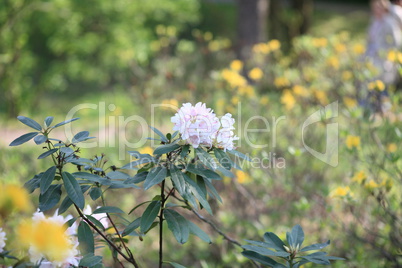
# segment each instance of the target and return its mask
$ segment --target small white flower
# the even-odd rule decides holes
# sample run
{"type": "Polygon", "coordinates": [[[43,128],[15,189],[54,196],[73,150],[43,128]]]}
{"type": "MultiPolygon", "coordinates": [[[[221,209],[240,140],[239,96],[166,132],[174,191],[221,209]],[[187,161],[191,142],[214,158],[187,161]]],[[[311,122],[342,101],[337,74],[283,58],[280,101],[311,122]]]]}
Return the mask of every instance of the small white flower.
{"type": "MultiPolygon", "coordinates": [[[[106,213],[100,213],[92,215],[92,207],[91,209],[90,205],[87,205],[83,211],[84,214],[86,215],[90,215],[99,221],[103,226],[106,230],[109,226],[109,221],[106,213]]],[[[96,207],[99,208],[99,207],[100,206],[96,207]]]]}
{"type": "Polygon", "coordinates": [[[5,241],[6,239],[7,241],[6,234],[3,230],[2,232],[2,228],[0,228],[0,253],[4,251],[5,244],[6,245],[5,241]]]}

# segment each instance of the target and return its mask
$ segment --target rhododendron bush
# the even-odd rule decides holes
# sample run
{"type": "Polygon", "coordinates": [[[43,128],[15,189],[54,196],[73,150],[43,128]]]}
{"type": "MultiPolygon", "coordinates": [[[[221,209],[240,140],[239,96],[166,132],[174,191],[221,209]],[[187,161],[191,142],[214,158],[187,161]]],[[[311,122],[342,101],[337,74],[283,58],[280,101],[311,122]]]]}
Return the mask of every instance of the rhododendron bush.
{"type": "MultiPolygon", "coordinates": [[[[144,267],[143,261],[135,249],[142,244],[133,247],[129,241],[138,237],[141,242],[149,238],[150,233],[158,233],[158,260],[149,260],[156,266],[170,265],[174,267],[182,267],[164,253],[164,240],[172,235],[179,244],[187,243],[191,234],[208,243],[214,243],[208,234],[200,228],[192,215],[197,219],[207,223],[216,230],[223,238],[239,247],[245,257],[256,266],[265,265],[273,267],[290,267],[295,268],[309,262],[329,265],[331,260],[342,259],[329,256],[325,252],[305,253],[311,250],[319,250],[329,245],[329,242],[302,247],[304,240],[304,232],[300,225],[295,225],[284,241],[270,231],[264,235],[264,242],[246,240],[250,245],[243,245],[225,234],[203,216],[204,211],[213,216],[212,199],[215,204],[223,201],[215,185],[215,181],[221,180],[223,176],[234,177],[233,170],[242,170],[239,160],[251,161],[247,155],[235,150],[238,138],[234,133],[235,121],[231,114],[227,113],[219,117],[202,102],[195,104],[185,103],[171,119],[174,132],[165,135],[155,127],[151,127],[158,137],[153,139],[159,146],[151,153],[142,153],[138,151],[128,151],[133,161],[122,166],[110,165],[104,154],[88,159],[81,156],[80,143],[92,138],[87,131],[78,132],[71,140],[65,141],[50,137],[51,131],[79,119],[71,118],[54,125],[52,116],[46,117],[42,126],[34,120],[20,115],[18,120],[35,131],[23,135],[11,142],[10,146],[18,146],[32,139],[42,149],[38,157],[50,165],[48,169],[35,175],[31,180],[25,182],[25,190],[21,188],[16,190],[23,201],[27,199],[27,192],[39,194],[38,210],[31,219],[27,218],[19,223],[16,234],[19,242],[18,248],[24,254],[18,254],[9,248],[5,233],[0,228],[0,257],[16,260],[15,264],[35,265],[45,267],[102,267],[104,259],[100,249],[108,248],[116,265],[125,266],[144,267]],[[130,191],[135,197],[140,190],[156,193],[151,199],[131,205],[131,211],[124,211],[120,206],[119,201],[109,197],[109,192],[130,191]],[[43,212],[47,213],[56,208],[54,216],[45,216],[43,212]],[[92,211],[95,202],[102,205],[92,211]]],[[[0,197],[1,215],[16,215],[8,212],[6,204],[10,204],[21,214],[29,205],[18,203],[14,195],[4,202],[0,197]]]]}

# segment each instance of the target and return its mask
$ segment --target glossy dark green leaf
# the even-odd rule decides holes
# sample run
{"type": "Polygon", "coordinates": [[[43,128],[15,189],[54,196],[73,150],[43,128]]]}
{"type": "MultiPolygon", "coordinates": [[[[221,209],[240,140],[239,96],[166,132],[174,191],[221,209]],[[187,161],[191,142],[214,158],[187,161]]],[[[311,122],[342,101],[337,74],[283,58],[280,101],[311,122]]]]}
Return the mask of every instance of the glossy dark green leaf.
{"type": "Polygon", "coordinates": [[[229,150],[226,152],[228,152],[233,155],[235,155],[235,156],[251,162],[251,159],[249,158],[250,157],[238,151],[234,150],[229,150]]]}
{"type": "Polygon", "coordinates": [[[132,209],[130,211],[128,214],[130,214],[138,208],[143,205],[147,203],[150,203],[152,201],[147,201],[143,202],[137,205],[132,209]]]}
{"type": "Polygon", "coordinates": [[[57,124],[51,128],[56,128],[64,125],[77,120],[80,118],[74,118],[72,119],[66,120],[57,124]]]}
{"type": "Polygon", "coordinates": [[[40,187],[40,180],[43,174],[43,172],[40,172],[42,173],[36,175],[31,179],[24,184],[24,188],[27,189],[28,193],[31,193],[35,190],[40,187]]]}
{"type": "Polygon", "coordinates": [[[286,252],[277,252],[269,249],[254,245],[243,245],[242,247],[246,250],[253,251],[262,255],[265,255],[279,257],[288,257],[290,254],[286,252]]]}
{"type": "Polygon", "coordinates": [[[126,183],[134,183],[136,184],[141,182],[145,180],[148,174],[148,172],[146,171],[144,172],[139,172],[132,178],[127,179],[125,182],[126,183]]]}
{"type": "Polygon", "coordinates": [[[324,248],[330,244],[330,240],[329,240],[325,243],[319,243],[310,245],[305,247],[300,250],[300,252],[304,252],[312,250],[320,250],[324,248]]]}
{"type": "Polygon", "coordinates": [[[54,117],[53,116],[49,116],[45,118],[44,123],[46,127],[50,127],[50,126],[53,121],[54,117]]]}
{"type": "Polygon", "coordinates": [[[211,197],[213,197],[218,200],[218,201],[222,203],[222,200],[218,192],[210,181],[209,179],[204,178],[205,185],[206,185],[209,191],[211,197]]]}
{"type": "Polygon", "coordinates": [[[276,250],[286,252],[286,251],[284,247],[285,243],[275,234],[271,232],[266,232],[263,237],[265,241],[269,246],[268,247],[276,250]]]}
{"type": "Polygon", "coordinates": [[[94,201],[101,197],[102,193],[102,192],[101,188],[95,186],[91,188],[89,194],[92,200],[94,201]]]}
{"type": "Polygon", "coordinates": [[[87,219],[90,221],[101,230],[105,230],[105,228],[101,222],[97,219],[94,217],[90,215],[86,215],[87,219]]]}
{"type": "Polygon", "coordinates": [[[186,170],[191,173],[196,174],[209,179],[220,180],[222,179],[219,174],[211,170],[207,169],[200,165],[189,164],[186,166],[186,170]]]}
{"type": "Polygon", "coordinates": [[[47,141],[47,137],[43,135],[38,135],[34,138],[34,142],[38,145],[43,143],[47,141]]]}
{"type": "Polygon", "coordinates": [[[39,132],[31,132],[26,134],[25,134],[19,137],[10,143],[9,146],[17,146],[27,142],[39,134],[39,132]]]}
{"type": "Polygon", "coordinates": [[[60,215],[64,213],[73,203],[69,197],[67,195],[63,200],[60,206],[58,211],[58,215],[60,215]]]}
{"type": "Polygon", "coordinates": [[[215,170],[217,167],[217,165],[214,159],[209,153],[205,151],[200,147],[195,149],[197,155],[201,162],[207,167],[212,170],[215,170]]]}
{"type": "Polygon", "coordinates": [[[229,170],[232,168],[233,162],[230,158],[223,150],[216,148],[214,149],[214,153],[220,164],[222,166],[226,169],[229,170]]]}
{"type": "Polygon", "coordinates": [[[94,237],[92,232],[91,229],[86,222],[82,221],[81,221],[78,227],[78,232],[77,230],[79,244],[80,252],[80,253],[84,255],[90,253],[94,253],[95,248],[94,245],[94,237]]]}
{"type": "Polygon", "coordinates": [[[72,140],[72,143],[76,143],[86,140],[89,136],[89,132],[87,131],[82,131],[80,132],[75,135],[74,136],[72,140]]]}
{"type": "Polygon", "coordinates": [[[181,157],[183,158],[187,157],[188,153],[189,155],[190,150],[190,146],[188,145],[184,145],[183,147],[182,145],[182,150],[180,154],[181,157]]]}
{"type": "Polygon", "coordinates": [[[309,261],[310,262],[317,264],[326,265],[330,265],[330,262],[327,257],[328,257],[326,252],[317,252],[310,254],[306,256],[302,256],[302,258],[309,261]]]}
{"type": "Polygon", "coordinates": [[[184,193],[185,195],[186,190],[186,186],[185,182],[184,175],[176,166],[172,165],[170,169],[170,175],[176,189],[178,190],[179,194],[183,196],[184,193]]]}
{"type": "Polygon", "coordinates": [[[18,116],[17,119],[24,124],[36,130],[41,131],[42,129],[41,125],[32,119],[24,116],[18,116]]]}
{"type": "Polygon", "coordinates": [[[247,250],[242,252],[242,255],[246,257],[251,260],[253,260],[262,264],[265,265],[271,266],[271,267],[277,264],[278,263],[274,260],[266,256],[264,256],[253,251],[247,251],[247,250]]]}
{"type": "Polygon", "coordinates": [[[151,126],[149,127],[160,137],[162,141],[167,143],[168,141],[168,140],[163,133],[156,128],[151,126]]]}
{"type": "Polygon", "coordinates": [[[180,264],[173,262],[164,261],[163,263],[165,263],[169,264],[175,268],[186,268],[186,267],[180,264]]]}
{"type": "Polygon", "coordinates": [[[135,229],[139,228],[141,220],[141,216],[140,218],[138,218],[129,224],[125,229],[122,234],[122,236],[126,236],[131,234],[135,229]]]}
{"type": "Polygon", "coordinates": [[[183,174],[186,182],[188,184],[192,194],[195,196],[200,203],[207,211],[209,213],[212,215],[212,210],[206,198],[203,193],[202,189],[198,186],[196,182],[189,178],[187,175],[183,174]]]}
{"type": "Polygon", "coordinates": [[[188,224],[190,232],[191,233],[195,235],[204,241],[208,243],[212,243],[208,235],[201,229],[195,224],[189,221],[188,220],[188,224]]]}
{"type": "Polygon", "coordinates": [[[177,144],[165,144],[167,145],[162,145],[157,148],[154,150],[154,154],[162,155],[163,154],[169,153],[181,147],[177,144]]]}
{"type": "Polygon", "coordinates": [[[125,214],[125,212],[120,209],[120,208],[112,206],[105,206],[98,208],[94,211],[93,210],[93,214],[108,213],[116,213],[125,214]]]}
{"type": "Polygon", "coordinates": [[[51,185],[45,193],[40,195],[39,198],[39,207],[40,211],[46,211],[51,209],[56,205],[57,205],[60,200],[61,196],[61,186],[60,184],[58,185],[51,185]]]}
{"type": "Polygon", "coordinates": [[[189,237],[189,233],[190,231],[188,221],[176,211],[169,209],[164,209],[163,213],[164,217],[166,220],[168,227],[172,232],[179,243],[183,244],[187,242],[189,237]]]}
{"type": "Polygon", "coordinates": [[[50,150],[49,150],[45,152],[38,156],[38,159],[42,159],[58,151],[59,150],[55,148],[50,150]]]}
{"type": "Polygon", "coordinates": [[[145,210],[141,217],[140,225],[140,229],[142,233],[145,233],[150,228],[157,216],[160,210],[161,206],[161,202],[159,201],[152,201],[145,210]]]}
{"type": "Polygon", "coordinates": [[[46,170],[41,177],[40,184],[40,190],[41,194],[45,193],[46,192],[53,181],[55,177],[56,171],[56,166],[53,166],[46,170]]]}
{"type": "Polygon", "coordinates": [[[95,256],[92,254],[87,254],[81,259],[79,263],[79,267],[92,267],[96,266],[102,262],[102,256],[95,256]]]}
{"type": "Polygon", "coordinates": [[[81,209],[83,209],[85,204],[85,200],[81,189],[78,183],[74,177],[74,176],[67,172],[62,172],[62,177],[67,194],[72,201],[81,209]]]}
{"type": "Polygon", "coordinates": [[[301,246],[304,241],[304,233],[302,227],[299,225],[295,225],[292,229],[290,233],[291,239],[292,240],[287,242],[289,242],[289,245],[297,246],[301,247],[301,246]]]}
{"type": "Polygon", "coordinates": [[[91,182],[95,182],[99,183],[103,185],[111,185],[112,183],[112,181],[95,174],[84,172],[76,172],[72,174],[75,178],[80,178],[91,182]]]}
{"type": "Polygon", "coordinates": [[[155,168],[150,170],[148,174],[144,183],[144,189],[147,190],[153,186],[162,182],[166,177],[167,173],[167,169],[164,167],[157,167],[155,168]]]}

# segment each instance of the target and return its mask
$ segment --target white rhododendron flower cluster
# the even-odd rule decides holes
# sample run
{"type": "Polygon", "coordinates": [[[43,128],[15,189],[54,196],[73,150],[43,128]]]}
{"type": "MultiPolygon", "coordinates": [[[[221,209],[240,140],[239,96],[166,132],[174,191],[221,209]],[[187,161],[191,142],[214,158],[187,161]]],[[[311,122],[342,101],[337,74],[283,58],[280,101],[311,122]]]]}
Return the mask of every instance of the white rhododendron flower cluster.
{"type": "MultiPolygon", "coordinates": [[[[78,266],[79,260],[79,253],[78,246],[79,244],[77,236],[77,225],[75,222],[72,226],[66,229],[65,233],[69,238],[71,245],[68,250],[65,254],[66,258],[61,262],[49,262],[43,254],[43,252],[41,252],[32,245],[29,249],[30,261],[36,264],[40,264],[39,263],[45,267],[46,265],[50,267],[70,267],[70,265],[78,266]]],[[[46,217],[43,213],[39,211],[35,212],[32,218],[33,222],[46,221],[51,222],[55,224],[63,226],[66,222],[73,218],[71,215],[64,217],[62,215],[58,215],[58,209],[52,217],[46,217]]]]}
{"type": "Polygon", "coordinates": [[[234,135],[234,120],[229,113],[223,116],[220,121],[211,108],[206,108],[206,104],[199,102],[194,106],[190,103],[185,103],[171,119],[171,121],[174,125],[173,130],[177,131],[181,134],[181,138],[194,147],[197,148],[201,145],[210,147],[214,146],[225,150],[232,150],[235,148],[233,142],[239,138],[234,135]]]}
{"type": "Polygon", "coordinates": [[[0,229],[0,253],[4,251],[5,244],[6,246],[5,240],[7,240],[6,235],[6,234],[2,229],[1,227],[0,229]]]}

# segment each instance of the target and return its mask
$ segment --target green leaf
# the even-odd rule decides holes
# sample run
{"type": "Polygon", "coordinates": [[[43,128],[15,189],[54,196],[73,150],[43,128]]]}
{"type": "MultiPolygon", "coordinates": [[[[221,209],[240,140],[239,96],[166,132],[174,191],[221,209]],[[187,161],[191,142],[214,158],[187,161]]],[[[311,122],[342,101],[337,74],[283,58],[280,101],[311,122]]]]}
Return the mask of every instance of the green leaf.
{"type": "Polygon", "coordinates": [[[38,159],[42,159],[58,151],[59,150],[55,148],[50,150],[49,150],[45,152],[38,156],[38,159]]]}
{"type": "Polygon", "coordinates": [[[189,231],[190,233],[188,221],[176,211],[169,209],[164,209],[163,212],[165,218],[167,222],[168,228],[171,230],[175,237],[178,242],[182,244],[186,243],[189,237],[189,231]]]}
{"type": "Polygon", "coordinates": [[[292,229],[290,234],[291,238],[291,241],[288,241],[290,245],[297,246],[301,247],[301,246],[304,241],[304,233],[302,227],[299,225],[295,225],[292,229]]]}
{"type": "Polygon", "coordinates": [[[238,151],[234,150],[227,150],[227,152],[229,152],[231,154],[241,158],[250,162],[252,161],[248,156],[238,151]]]}
{"type": "Polygon", "coordinates": [[[149,172],[144,183],[144,189],[147,190],[153,186],[162,182],[165,178],[167,174],[167,169],[164,167],[158,167],[149,171],[149,172]]]}
{"type": "Polygon", "coordinates": [[[210,169],[213,170],[217,168],[217,165],[215,161],[211,155],[205,151],[200,147],[195,149],[197,155],[201,162],[210,169]]]}
{"type": "Polygon", "coordinates": [[[150,228],[157,216],[160,210],[161,206],[161,202],[159,201],[152,201],[145,210],[142,216],[141,215],[140,229],[142,233],[144,233],[150,228]]]}
{"type": "Polygon", "coordinates": [[[40,187],[40,181],[43,174],[43,172],[40,172],[42,173],[36,175],[31,179],[24,184],[24,188],[27,189],[28,193],[32,193],[35,190],[40,187]]]}
{"type": "Polygon", "coordinates": [[[274,260],[266,256],[264,256],[253,251],[247,251],[247,250],[242,252],[242,255],[251,260],[253,260],[260,263],[264,265],[273,266],[277,264],[278,263],[274,260]]]}
{"type": "Polygon", "coordinates": [[[305,247],[300,250],[300,252],[304,252],[312,250],[320,250],[324,248],[330,244],[330,240],[329,240],[325,243],[319,243],[310,245],[305,247]]]}
{"type": "Polygon", "coordinates": [[[87,254],[81,259],[79,263],[79,267],[93,267],[101,263],[102,261],[102,256],[95,256],[92,254],[87,254]]]}
{"type": "Polygon", "coordinates": [[[40,184],[40,190],[41,194],[44,194],[46,192],[53,181],[55,177],[56,171],[56,166],[53,166],[46,170],[41,177],[40,184]]]}
{"type": "Polygon", "coordinates": [[[263,237],[265,241],[269,246],[268,247],[276,250],[286,252],[286,251],[284,248],[285,243],[275,234],[271,232],[266,232],[263,237]]]}
{"type": "Polygon", "coordinates": [[[310,254],[306,256],[302,256],[302,258],[308,261],[316,264],[329,265],[330,265],[330,261],[328,259],[326,255],[328,253],[324,252],[317,252],[310,254]]]}
{"type": "Polygon", "coordinates": [[[17,146],[27,142],[39,134],[39,132],[31,132],[26,134],[25,134],[19,137],[10,143],[9,146],[17,146]]]}
{"type": "Polygon", "coordinates": [[[247,250],[253,251],[262,255],[265,255],[279,257],[287,257],[291,255],[287,252],[279,252],[273,251],[269,249],[258,246],[252,245],[244,245],[243,248],[247,250]]]}
{"type": "Polygon", "coordinates": [[[101,222],[97,219],[90,215],[86,215],[86,216],[88,219],[89,220],[100,229],[103,230],[105,230],[105,228],[101,222]]]}
{"type": "Polygon", "coordinates": [[[102,192],[101,188],[95,186],[90,189],[89,194],[92,200],[94,201],[101,197],[102,193],[102,192]]]}
{"type": "Polygon", "coordinates": [[[72,142],[72,143],[76,143],[87,140],[88,139],[93,137],[87,137],[89,136],[89,132],[87,131],[82,131],[78,133],[73,137],[72,142]]]}
{"type": "Polygon", "coordinates": [[[209,179],[204,178],[205,185],[208,187],[209,191],[211,197],[215,197],[218,201],[222,203],[222,200],[220,196],[217,191],[213,185],[209,180],[209,179]]]}
{"type": "Polygon", "coordinates": [[[181,147],[177,144],[167,144],[165,145],[160,146],[154,150],[154,154],[162,155],[163,154],[169,153],[181,147]]]}
{"type": "Polygon", "coordinates": [[[169,264],[175,268],[186,268],[186,267],[177,263],[165,261],[162,262],[165,263],[169,264]]]}
{"type": "Polygon", "coordinates": [[[214,153],[219,162],[225,169],[230,170],[232,168],[233,162],[230,158],[223,150],[216,148],[214,149],[214,153]]]}
{"type": "Polygon", "coordinates": [[[44,143],[47,139],[47,137],[43,135],[38,135],[34,138],[34,142],[38,145],[44,143]]]}
{"type": "Polygon", "coordinates": [[[80,118],[74,118],[72,119],[66,120],[57,124],[51,128],[56,128],[64,125],[77,120],[80,118]]]}
{"type": "Polygon", "coordinates": [[[78,183],[74,177],[74,176],[67,172],[62,172],[62,177],[67,194],[72,201],[81,209],[83,209],[85,204],[85,200],[81,189],[78,183]]]}
{"type": "Polygon", "coordinates": [[[180,154],[181,157],[183,158],[187,157],[188,154],[190,150],[190,146],[188,145],[184,145],[183,147],[182,145],[182,150],[180,154]]]}
{"type": "Polygon", "coordinates": [[[209,213],[212,215],[212,211],[210,206],[207,200],[204,195],[202,190],[196,183],[196,182],[189,178],[187,175],[183,174],[184,176],[185,181],[189,184],[189,189],[190,187],[191,192],[197,199],[201,204],[207,211],[209,213]]]}
{"type": "Polygon", "coordinates": [[[86,222],[82,221],[81,221],[78,227],[78,237],[80,252],[84,255],[90,253],[94,253],[95,248],[94,243],[94,237],[92,232],[91,229],[86,222]]]}
{"type": "Polygon", "coordinates": [[[143,202],[139,204],[129,211],[131,212],[127,213],[130,214],[138,208],[143,205],[147,203],[150,203],[152,201],[147,201],[143,202]]]}
{"type": "Polygon", "coordinates": [[[233,178],[235,177],[233,173],[230,171],[220,166],[218,166],[217,169],[217,171],[221,172],[225,177],[233,178]]]}
{"type": "Polygon", "coordinates": [[[79,178],[90,181],[91,182],[95,182],[99,183],[103,185],[111,185],[112,183],[112,181],[99,176],[99,175],[89,173],[85,172],[76,172],[72,174],[75,178],[79,178]]]}
{"type": "Polygon", "coordinates": [[[45,127],[49,127],[53,121],[54,117],[53,116],[50,116],[46,117],[44,121],[45,127]]]}
{"type": "Polygon", "coordinates": [[[156,128],[151,126],[150,127],[159,137],[160,135],[160,137],[162,141],[167,143],[168,141],[168,140],[163,133],[156,128]]]}
{"type": "Polygon", "coordinates": [[[126,183],[132,183],[136,184],[141,182],[145,180],[148,174],[148,172],[146,171],[144,172],[139,172],[132,178],[127,179],[125,182],[126,183]]]}
{"type": "Polygon", "coordinates": [[[170,169],[170,172],[171,178],[174,184],[174,187],[178,190],[179,194],[183,196],[186,192],[186,186],[185,182],[184,175],[176,166],[172,165],[170,169]]]}
{"type": "Polygon", "coordinates": [[[199,165],[189,164],[186,166],[186,170],[191,173],[196,174],[209,179],[221,180],[222,179],[220,176],[220,175],[213,171],[205,168],[199,165]]]}
{"type": "Polygon", "coordinates": [[[41,125],[32,119],[29,118],[24,116],[18,116],[17,119],[24,124],[36,130],[41,131],[42,129],[41,125]]]}
{"type": "Polygon", "coordinates": [[[116,213],[125,214],[125,212],[120,209],[120,208],[112,206],[105,206],[98,208],[94,211],[93,210],[93,214],[108,213],[116,213]]]}
{"type": "Polygon", "coordinates": [[[39,198],[39,207],[40,211],[46,211],[51,209],[56,205],[57,205],[60,200],[61,196],[61,186],[60,184],[58,185],[51,185],[45,193],[40,195],[39,198]]]}
{"type": "Polygon", "coordinates": [[[204,241],[210,244],[211,243],[212,243],[208,235],[201,229],[195,224],[189,221],[188,220],[188,224],[190,232],[191,233],[197,236],[204,241]]]}
{"type": "Polygon", "coordinates": [[[122,234],[122,236],[126,236],[129,235],[136,229],[140,226],[141,218],[142,217],[138,218],[129,224],[125,229],[122,234]]]}
{"type": "Polygon", "coordinates": [[[69,197],[67,195],[62,202],[60,206],[58,211],[58,215],[60,215],[64,213],[73,203],[69,197]]]}

